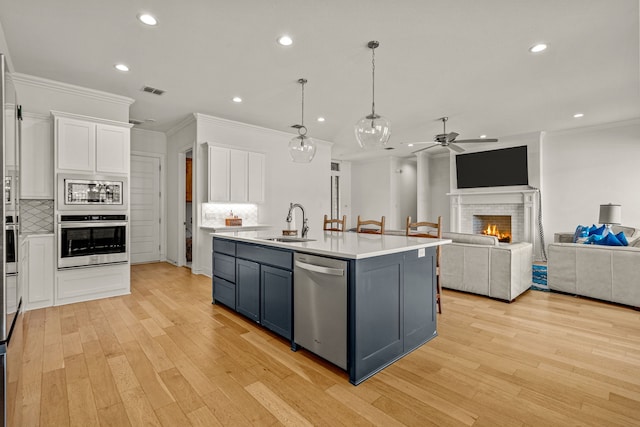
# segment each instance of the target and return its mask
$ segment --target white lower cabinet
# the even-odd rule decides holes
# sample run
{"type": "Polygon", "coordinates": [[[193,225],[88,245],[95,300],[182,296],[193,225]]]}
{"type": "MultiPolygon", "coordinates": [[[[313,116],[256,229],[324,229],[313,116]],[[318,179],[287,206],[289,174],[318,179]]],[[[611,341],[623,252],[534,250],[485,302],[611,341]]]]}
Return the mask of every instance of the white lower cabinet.
{"type": "Polygon", "coordinates": [[[54,304],[59,305],[128,294],[130,293],[130,264],[117,264],[113,265],[104,266],[58,270],[56,276],[56,280],[54,304]]]}
{"type": "Polygon", "coordinates": [[[23,298],[23,302],[26,310],[36,309],[53,305],[53,296],[55,269],[55,238],[53,234],[45,234],[41,235],[33,235],[25,237],[22,242],[20,248],[21,259],[20,264],[19,275],[22,282],[23,298]]]}

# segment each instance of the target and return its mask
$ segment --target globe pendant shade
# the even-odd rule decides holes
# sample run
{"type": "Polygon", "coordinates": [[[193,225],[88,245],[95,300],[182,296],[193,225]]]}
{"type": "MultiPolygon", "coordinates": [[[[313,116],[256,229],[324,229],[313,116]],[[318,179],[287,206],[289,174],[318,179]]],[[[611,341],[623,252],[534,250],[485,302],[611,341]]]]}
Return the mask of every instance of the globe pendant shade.
{"type": "Polygon", "coordinates": [[[381,148],[385,146],[389,139],[391,133],[389,120],[381,116],[375,115],[376,116],[368,115],[357,122],[355,126],[355,135],[360,147],[366,149],[381,148]]]}
{"type": "Polygon", "coordinates": [[[289,153],[293,161],[299,163],[307,163],[311,162],[315,155],[316,151],[316,144],[312,139],[307,137],[303,135],[298,135],[290,140],[289,145],[289,153]]]}

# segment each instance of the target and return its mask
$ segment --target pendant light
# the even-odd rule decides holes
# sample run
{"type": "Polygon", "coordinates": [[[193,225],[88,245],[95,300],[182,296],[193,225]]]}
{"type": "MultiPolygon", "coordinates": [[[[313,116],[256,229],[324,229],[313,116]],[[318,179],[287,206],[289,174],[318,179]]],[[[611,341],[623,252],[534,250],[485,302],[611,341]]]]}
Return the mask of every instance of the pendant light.
{"type": "Polygon", "coordinates": [[[367,45],[372,51],[372,109],[371,113],[358,121],[355,126],[355,135],[360,147],[365,149],[380,148],[384,147],[388,141],[390,136],[390,124],[389,120],[375,113],[375,50],[379,45],[379,41],[370,41],[367,45]]]}
{"type": "Polygon", "coordinates": [[[301,78],[297,81],[302,85],[301,124],[292,125],[291,127],[297,129],[299,135],[293,138],[289,143],[289,154],[294,162],[303,163],[307,163],[311,162],[315,155],[316,149],[316,144],[312,139],[306,136],[307,129],[304,125],[304,86],[307,82],[305,78],[301,78]]]}

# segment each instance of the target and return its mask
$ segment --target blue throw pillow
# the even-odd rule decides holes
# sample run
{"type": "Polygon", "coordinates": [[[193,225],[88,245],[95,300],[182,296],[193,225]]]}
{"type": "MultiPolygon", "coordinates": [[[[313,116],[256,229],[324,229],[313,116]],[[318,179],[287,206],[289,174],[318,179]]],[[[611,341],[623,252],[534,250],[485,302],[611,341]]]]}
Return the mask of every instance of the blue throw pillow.
{"type": "Polygon", "coordinates": [[[617,246],[623,246],[622,244],[616,237],[613,233],[608,233],[608,234],[594,242],[596,245],[617,246]]]}
{"type": "Polygon", "coordinates": [[[622,231],[615,235],[615,236],[623,246],[628,246],[628,241],[624,233],[622,231]]]}
{"type": "Polygon", "coordinates": [[[589,231],[589,226],[586,226],[578,225],[575,231],[573,238],[573,243],[583,243],[588,239],[589,231]]]}
{"type": "Polygon", "coordinates": [[[606,227],[603,223],[603,225],[599,227],[596,227],[594,224],[589,230],[589,235],[602,235],[606,229],[606,227]]]}
{"type": "Polygon", "coordinates": [[[604,236],[596,234],[591,234],[585,243],[586,244],[605,244],[600,242],[600,241],[604,239],[604,236]]]}

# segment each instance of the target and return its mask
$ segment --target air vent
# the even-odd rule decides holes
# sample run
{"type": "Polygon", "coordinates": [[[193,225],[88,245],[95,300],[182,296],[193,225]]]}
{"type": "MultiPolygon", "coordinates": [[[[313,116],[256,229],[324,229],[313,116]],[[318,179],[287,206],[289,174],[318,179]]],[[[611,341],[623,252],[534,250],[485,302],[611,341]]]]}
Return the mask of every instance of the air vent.
{"type": "Polygon", "coordinates": [[[135,125],[139,125],[141,124],[145,122],[142,120],[134,119],[130,118],[129,121],[130,124],[135,125]]]}
{"type": "Polygon", "coordinates": [[[144,92],[151,93],[157,95],[162,95],[166,92],[165,91],[160,89],[149,86],[143,86],[141,90],[144,92]]]}

